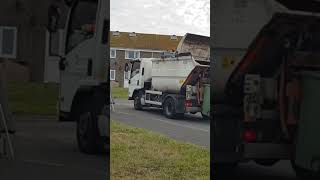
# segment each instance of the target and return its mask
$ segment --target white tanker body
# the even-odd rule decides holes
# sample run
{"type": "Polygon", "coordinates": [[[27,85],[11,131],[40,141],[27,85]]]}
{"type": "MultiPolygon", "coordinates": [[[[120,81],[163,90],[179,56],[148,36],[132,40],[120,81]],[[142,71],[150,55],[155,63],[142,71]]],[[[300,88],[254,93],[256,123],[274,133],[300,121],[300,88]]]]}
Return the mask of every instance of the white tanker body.
{"type": "Polygon", "coordinates": [[[177,55],[172,54],[168,57],[156,58],[144,58],[135,60],[130,63],[131,65],[127,64],[126,70],[130,78],[129,85],[129,100],[134,100],[134,106],[138,111],[144,107],[156,107],[163,108],[165,115],[169,118],[181,117],[186,112],[194,113],[201,112],[203,97],[203,91],[205,84],[209,84],[209,75],[210,67],[207,65],[202,65],[194,60],[192,56],[188,53],[177,55]]]}

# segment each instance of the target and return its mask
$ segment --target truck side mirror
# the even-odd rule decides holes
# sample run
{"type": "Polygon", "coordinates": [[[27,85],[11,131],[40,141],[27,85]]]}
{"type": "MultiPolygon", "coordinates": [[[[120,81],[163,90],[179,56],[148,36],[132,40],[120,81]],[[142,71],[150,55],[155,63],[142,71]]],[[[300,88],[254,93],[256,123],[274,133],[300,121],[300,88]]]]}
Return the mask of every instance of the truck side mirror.
{"type": "Polygon", "coordinates": [[[128,72],[130,68],[128,63],[126,63],[125,66],[125,72],[128,72]]]}
{"type": "Polygon", "coordinates": [[[59,69],[60,71],[64,71],[66,67],[66,61],[65,57],[60,57],[59,64],[59,69]]]}
{"type": "Polygon", "coordinates": [[[47,29],[49,33],[49,45],[48,43],[49,49],[49,56],[53,56],[60,57],[64,54],[61,51],[62,47],[60,40],[63,33],[60,29],[59,31],[59,21],[61,13],[60,10],[59,6],[55,4],[53,4],[49,6],[48,11],[48,20],[47,29]]]}
{"type": "Polygon", "coordinates": [[[47,28],[50,33],[52,33],[57,32],[60,16],[60,10],[58,6],[54,5],[50,5],[48,9],[48,23],[47,28]]]}

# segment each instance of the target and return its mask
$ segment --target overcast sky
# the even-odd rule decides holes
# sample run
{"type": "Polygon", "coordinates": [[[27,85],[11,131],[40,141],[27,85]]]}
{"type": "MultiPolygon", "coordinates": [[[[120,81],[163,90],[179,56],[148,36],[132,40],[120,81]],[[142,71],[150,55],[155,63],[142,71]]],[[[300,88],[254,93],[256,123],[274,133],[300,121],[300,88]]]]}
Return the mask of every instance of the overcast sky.
{"type": "Polygon", "coordinates": [[[110,16],[111,30],[114,31],[135,32],[161,34],[170,34],[183,35],[188,32],[201,35],[210,36],[210,0],[111,0],[110,3],[111,9],[110,16]]]}

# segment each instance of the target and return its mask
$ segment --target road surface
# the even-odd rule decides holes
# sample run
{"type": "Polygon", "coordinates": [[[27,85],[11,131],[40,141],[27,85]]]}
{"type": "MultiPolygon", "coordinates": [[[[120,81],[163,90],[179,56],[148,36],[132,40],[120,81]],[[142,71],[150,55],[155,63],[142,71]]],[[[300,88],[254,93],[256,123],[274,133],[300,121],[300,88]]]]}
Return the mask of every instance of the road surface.
{"type": "Polygon", "coordinates": [[[180,141],[190,142],[198,145],[210,148],[210,124],[208,120],[203,120],[200,114],[193,115],[187,113],[183,119],[168,119],[162,114],[162,110],[155,108],[149,108],[145,110],[141,111],[136,111],[133,107],[132,101],[125,100],[115,99],[115,111],[111,113],[111,118],[118,121],[137,127],[151,130],[155,132],[163,134],[180,141]]]}
{"type": "Polygon", "coordinates": [[[5,160],[0,158],[0,180],[24,180],[28,179],[37,180],[51,180],[64,179],[69,180],[73,179],[78,180],[106,180],[108,167],[107,162],[107,156],[101,155],[89,155],[80,153],[77,147],[75,135],[75,122],[59,122],[53,119],[37,118],[20,118],[16,121],[17,131],[13,140],[15,149],[15,160],[11,161],[5,160]]]}
{"type": "MultiPolygon", "coordinates": [[[[210,122],[202,119],[200,115],[186,115],[184,119],[180,119],[176,120],[168,119],[163,115],[161,110],[153,108],[140,111],[134,110],[132,102],[127,100],[115,99],[115,112],[111,112],[111,118],[118,121],[128,124],[135,127],[144,128],[155,132],[160,133],[177,140],[182,141],[189,142],[210,148],[210,122]]],[[[295,180],[296,178],[289,161],[280,161],[272,167],[264,167],[256,164],[252,162],[240,164],[236,174],[237,174],[239,178],[254,179],[254,180],[258,178],[261,180],[295,180]]]]}

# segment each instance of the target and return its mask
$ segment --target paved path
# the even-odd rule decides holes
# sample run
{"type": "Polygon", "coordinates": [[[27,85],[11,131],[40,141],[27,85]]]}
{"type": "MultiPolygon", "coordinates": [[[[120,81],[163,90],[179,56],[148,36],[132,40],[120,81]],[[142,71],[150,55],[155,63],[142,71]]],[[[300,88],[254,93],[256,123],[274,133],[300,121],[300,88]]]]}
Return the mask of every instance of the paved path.
{"type": "Polygon", "coordinates": [[[11,161],[0,159],[0,180],[24,180],[28,179],[37,180],[58,180],[74,180],[106,180],[108,167],[107,162],[108,157],[101,155],[89,155],[80,153],[77,147],[75,135],[75,122],[59,122],[51,118],[47,119],[41,118],[34,118],[20,117],[16,122],[17,128],[17,132],[13,139],[14,143],[16,159],[11,161]]]}

